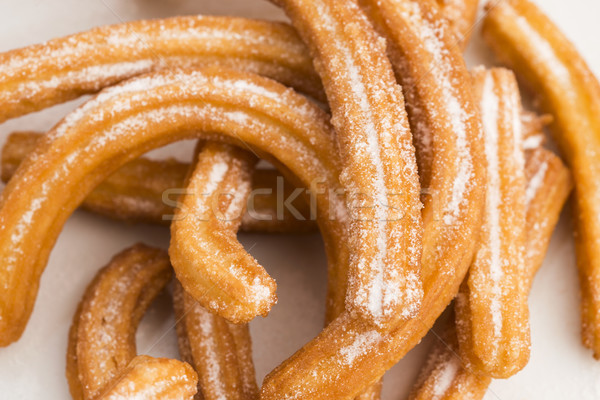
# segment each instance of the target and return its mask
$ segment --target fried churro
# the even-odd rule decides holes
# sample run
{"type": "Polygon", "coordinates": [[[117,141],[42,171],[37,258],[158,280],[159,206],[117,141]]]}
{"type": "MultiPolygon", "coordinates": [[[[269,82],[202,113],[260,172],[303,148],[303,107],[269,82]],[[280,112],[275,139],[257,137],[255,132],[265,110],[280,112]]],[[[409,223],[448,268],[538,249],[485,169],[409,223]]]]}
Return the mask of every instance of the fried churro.
{"type": "Polygon", "coordinates": [[[483,36],[499,59],[513,69],[535,96],[542,110],[553,116],[553,122],[549,126],[573,174],[575,183],[576,254],[580,275],[582,298],[582,337],[584,345],[592,349],[596,358],[600,358],[600,224],[597,217],[600,213],[600,138],[600,84],[576,49],[550,19],[543,14],[534,4],[526,0],[507,0],[490,9],[483,25],[483,36]]]}

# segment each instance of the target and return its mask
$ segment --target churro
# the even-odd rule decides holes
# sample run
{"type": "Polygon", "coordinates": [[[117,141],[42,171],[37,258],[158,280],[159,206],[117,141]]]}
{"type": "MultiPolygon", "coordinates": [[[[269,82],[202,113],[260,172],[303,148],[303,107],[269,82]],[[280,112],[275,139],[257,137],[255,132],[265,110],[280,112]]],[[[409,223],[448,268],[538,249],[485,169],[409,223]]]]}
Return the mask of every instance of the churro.
{"type": "Polygon", "coordinates": [[[147,356],[137,356],[119,374],[105,391],[95,399],[100,400],[120,400],[125,399],[148,400],[193,400],[197,390],[196,385],[197,375],[189,364],[172,359],[162,358],[155,358],[147,356]]]}
{"type": "Polygon", "coordinates": [[[600,132],[600,84],[576,49],[556,26],[532,3],[526,0],[507,0],[490,9],[483,26],[483,36],[500,60],[513,68],[537,99],[542,110],[553,116],[553,123],[549,126],[567,163],[572,170],[575,183],[575,196],[576,254],[580,275],[582,298],[582,336],[584,345],[592,349],[596,358],[600,358],[600,223],[597,217],[600,213],[600,132]]]}
{"type": "Polygon", "coordinates": [[[484,132],[487,169],[487,197],[482,232],[474,259],[456,302],[456,320],[460,354],[474,371],[495,378],[507,378],[521,369],[528,362],[530,343],[528,305],[524,277],[526,199],[525,194],[525,164],[522,143],[521,100],[516,80],[512,72],[501,68],[487,70],[481,67],[473,72],[474,89],[479,102],[484,132]]]}
{"type": "Polygon", "coordinates": [[[210,313],[196,302],[191,296],[184,291],[180,284],[175,282],[173,297],[177,326],[176,324],[180,352],[182,359],[194,366],[199,376],[199,387],[204,400],[252,400],[258,398],[258,390],[252,358],[251,341],[248,326],[232,324],[222,318],[210,313]]]}
{"type": "Polygon", "coordinates": [[[332,119],[343,162],[342,182],[349,191],[346,195],[352,217],[350,223],[350,247],[351,251],[346,308],[354,315],[382,328],[389,327],[398,321],[413,317],[418,311],[422,294],[422,283],[419,275],[421,250],[422,223],[420,214],[419,185],[415,156],[401,89],[396,83],[390,63],[385,54],[385,45],[355,0],[320,0],[309,2],[298,0],[275,1],[282,5],[310,49],[323,82],[332,113],[332,119]]]}
{"type": "MultiPolygon", "coordinates": [[[[137,78],[106,90],[73,112],[46,135],[10,181],[0,196],[0,222],[5,227],[0,233],[0,255],[4,260],[0,273],[5,289],[0,294],[0,343],[6,345],[20,337],[32,310],[40,277],[57,234],[68,216],[100,182],[123,165],[151,149],[178,140],[200,137],[208,139],[225,139],[252,148],[272,160],[285,166],[313,193],[326,193],[316,197],[318,217],[333,275],[343,276],[347,264],[346,209],[342,198],[330,194],[341,190],[338,180],[339,170],[333,135],[325,113],[307,99],[271,80],[252,74],[217,68],[199,70],[175,70],[163,71],[137,78]]],[[[337,285],[332,290],[331,303],[339,309],[343,301],[344,288],[337,285]]]]}
{"type": "Polygon", "coordinates": [[[440,191],[447,214],[439,221],[440,213],[435,213],[438,204],[432,200],[430,206],[424,209],[425,229],[422,269],[425,296],[419,312],[413,319],[396,325],[388,332],[383,332],[354,317],[350,312],[345,312],[328,326],[323,332],[270,374],[263,385],[262,396],[266,399],[275,399],[287,395],[300,399],[351,399],[367,386],[374,383],[396,362],[421,339],[455,295],[468,267],[475,248],[484,200],[485,169],[481,154],[483,146],[480,123],[470,95],[471,90],[469,77],[457,50],[452,48],[452,34],[437,13],[420,15],[419,3],[404,2],[404,9],[414,11],[408,15],[393,9],[387,2],[372,2],[369,14],[385,16],[391,20],[374,19],[394,40],[393,46],[401,46],[405,37],[415,38],[420,42],[425,40],[420,30],[428,24],[445,27],[446,32],[435,32],[442,56],[429,49],[420,50],[416,43],[406,49],[422,58],[414,60],[409,59],[393,62],[397,69],[401,62],[415,69],[430,72],[427,65],[440,67],[438,72],[416,77],[427,79],[432,88],[441,90],[438,96],[426,93],[426,85],[419,89],[427,99],[439,104],[444,116],[436,119],[432,106],[429,125],[457,123],[456,113],[465,118],[458,121],[462,129],[439,129],[439,139],[435,143],[441,153],[434,163],[425,157],[424,146],[420,145],[420,166],[426,176],[427,169],[436,171],[436,176],[428,180],[445,179],[435,183],[441,188],[452,188],[458,177],[459,188],[440,191]],[[402,31],[395,31],[393,20],[402,22],[402,31]],[[458,251],[442,239],[446,236],[456,246],[460,246],[458,251]],[[442,167],[447,157],[448,172],[442,167]],[[442,245],[443,256],[440,255],[438,243],[442,245]],[[450,134],[454,138],[443,143],[450,134]],[[447,256],[450,261],[441,263],[447,256]],[[311,369],[310,374],[302,372],[311,369]]]}
{"type": "Polygon", "coordinates": [[[131,77],[152,71],[176,67],[198,67],[217,64],[264,75],[292,86],[319,99],[323,99],[321,86],[306,50],[294,31],[286,24],[227,17],[188,16],[160,20],[131,22],[97,28],[81,33],[0,54],[0,122],[76,98],[84,94],[92,93],[131,77]]]}
{"type": "Polygon", "coordinates": [[[94,399],[109,386],[111,382],[136,356],[135,333],[138,325],[147,308],[171,279],[172,273],[167,253],[163,251],[139,244],[124,251],[113,258],[109,265],[102,269],[88,287],[74,317],[69,336],[66,373],[72,397],[76,399],[94,399]]]}
{"type": "MultiPolygon", "coordinates": [[[[173,159],[155,160],[142,157],[130,162],[111,175],[91,192],[80,206],[84,209],[107,217],[132,223],[141,222],[160,224],[170,224],[174,209],[177,204],[176,196],[184,186],[185,177],[190,165],[173,159]]],[[[253,195],[248,204],[250,209],[243,214],[240,230],[247,232],[282,233],[298,233],[313,232],[318,228],[309,202],[302,196],[297,196],[298,191],[304,191],[303,188],[286,179],[275,169],[260,168],[255,170],[252,175],[253,195]],[[289,199],[293,199],[287,207],[283,204],[289,199]]],[[[41,134],[34,132],[14,132],[9,135],[2,150],[1,171],[1,179],[6,183],[12,177],[21,163],[35,148],[41,134]]]]}
{"type": "Polygon", "coordinates": [[[258,315],[267,315],[277,298],[275,294],[276,283],[237,240],[236,236],[251,188],[251,175],[258,159],[251,153],[226,144],[209,143],[201,145],[197,151],[193,169],[187,180],[185,193],[180,196],[178,207],[171,225],[171,237],[169,253],[177,278],[187,292],[211,312],[216,313],[235,323],[246,323],[258,315]]]}
{"type": "MultiPolygon", "coordinates": [[[[573,188],[573,181],[569,171],[558,157],[548,150],[539,147],[526,152],[526,165],[525,172],[527,181],[526,196],[527,213],[526,220],[526,245],[523,284],[528,292],[531,288],[533,279],[543,262],[553,232],[563,208],[573,188]]],[[[458,347],[454,319],[450,318],[441,335],[441,340],[437,341],[411,395],[410,400],[446,400],[467,398],[474,400],[482,399],[491,380],[489,376],[470,371],[458,356],[458,347]]]]}

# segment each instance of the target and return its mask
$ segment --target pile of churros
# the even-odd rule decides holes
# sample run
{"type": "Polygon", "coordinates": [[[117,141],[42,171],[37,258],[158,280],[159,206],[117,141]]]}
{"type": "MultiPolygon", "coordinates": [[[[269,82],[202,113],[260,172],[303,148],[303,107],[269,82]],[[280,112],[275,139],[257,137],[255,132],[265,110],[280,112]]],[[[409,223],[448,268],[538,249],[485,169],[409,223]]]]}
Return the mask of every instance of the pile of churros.
{"type": "Polygon", "coordinates": [[[477,0],[275,0],[288,16],[291,24],[227,17],[190,16],[112,25],[0,54],[0,123],[88,94],[97,94],[44,133],[24,131],[11,134],[2,151],[2,179],[7,183],[0,197],[0,346],[17,342],[26,328],[49,255],[66,220],[78,207],[122,221],[169,225],[171,237],[168,251],[139,244],[121,252],[89,284],[76,311],[68,338],[66,375],[73,399],[377,400],[381,397],[382,376],[430,331],[445,310],[442,332],[412,391],[411,399],[482,399],[492,379],[508,379],[528,364],[530,348],[528,292],[545,255],[554,228],[572,189],[578,262],[582,292],[583,343],[600,359],[600,152],[600,85],[578,52],[552,22],[529,0],[499,0],[484,6],[483,37],[504,67],[467,69],[462,53],[471,35],[480,4],[477,0]],[[321,231],[329,263],[325,327],[322,332],[269,374],[260,387],[256,382],[248,323],[257,316],[266,316],[277,303],[277,283],[236,238],[240,230],[275,234],[321,231]],[[136,354],[135,331],[148,306],[164,289],[172,293],[181,361],[136,354]],[[147,151],[184,139],[198,139],[192,163],[142,158],[147,151]],[[520,87],[531,91],[540,109],[528,110],[522,106],[520,87]],[[561,156],[546,148],[545,128],[551,131],[561,156]]]}

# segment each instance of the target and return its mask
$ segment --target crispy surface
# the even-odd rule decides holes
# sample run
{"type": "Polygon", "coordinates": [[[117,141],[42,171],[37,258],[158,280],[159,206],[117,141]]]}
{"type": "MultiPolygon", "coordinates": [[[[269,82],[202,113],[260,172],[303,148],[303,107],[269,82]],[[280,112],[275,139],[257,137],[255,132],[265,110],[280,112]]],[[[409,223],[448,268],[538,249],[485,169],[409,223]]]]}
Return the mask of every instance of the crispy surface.
{"type": "Polygon", "coordinates": [[[507,0],[492,9],[484,21],[483,32],[484,38],[501,61],[513,68],[535,95],[542,110],[552,115],[554,119],[550,127],[562,153],[574,176],[575,186],[576,252],[581,284],[582,300],[582,336],[584,345],[592,349],[596,358],[600,357],[600,223],[597,217],[600,213],[600,137],[600,84],[576,49],[556,26],[531,2],[524,0],[507,0]]]}
{"type": "MultiPolygon", "coordinates": [[[[558,157],[548,150],[539,147],[526,153],[526,163],[525,172],[527,181],[526,200],[527,209],[526,224],[526,247],[523,284],[528,292],[530,290],[533,279],[543,262],[553,232],[561,212],[573,188],[573,181],[569,171],[558,157]]],[[[437,400],[468,399],[477,400],[482,399],[491,380],[489,376],[475,373],[467,368],[458,355],[458,346],[454,318],[449,318],[448,322],[435,345],[411,394],[410,400],[437,400]]]]}
{"type": "Polygon", "coordinates": [[[171,279],[172,273],[167,252],[138,244],[115,256],[108,266],[100,270],[88,287],[74,317],[69,336],[66,373],[72,397],[76,399],[95,399],[132,360],[136,356],[135,333],[138,325],[147,308],[171,279]]]}
{"type": "Polygon", "coordinates": [[[253,154],[230,145],[219,143],[209,143],[200,145],[185,185],[186,191],[179,198],[179,204],[172,223],[169,253],[177,278],[187,292],[211,312],[216,313],[235,323],[246,323],[258,315],[266,316],[277,299],[275,282],[237,240],[237,233],[251,189],[251,175],[258,160],[253,154]]]}
{"type": "Polygon", "coordinates": [[[176,360],[164,358],[155,358],[147,356],[136,356],[119,374],[108,388],[102,394],[98,396],[96,400],[117,400],[126,399],[147,400],[193,400],[197,390],[196,384],[197,380],[197,374],[189,364],[176,360]]]}
{"type": "MultiPolygon", "coordinates": [[[[0,196],[0,222],[6,227],[0,233],[0,255],[6,261],[0,269],[0,277],[9,289],[0,293],[0,344],[6,345],[20,336],[33,307],[41,274],[46,264],[48,255],[65,220],[93,189],[109,175],[149,150],[174,141],[196,137],[242,142],[288,169],[301,183],[315,193],[326,187],[325,194],[316,198],[319,223],[323,233],[333,276],[346,276],[347,256],[345,207],[342,199],[329,194],[340,190],[338,179],[340,169],[332,133],[325,113],[305,98],[266,78],[219,68],[199,70],[181,70],[157,72],[108,89],[75,111],[52,130],[19,169],[0,196]],[[112,118],[97,118],[101,114],[112,118]],[[217,132],[209,135],[204,132],[217,132]]],[[[345,289],[336,284],[330,302],[339,309],[345,289]]]]}
{"type": "MultiPolygon", "coordinates": [[[[153,160],[142,157],[130,162],[111,175],[94,189],[85,199],[81,206],[84,209],[107,217],[132,223],[142,222],[160,224],[170,224],[171,220],[162,217],[174,215],[173,203],[177,202],[169,196],[165,200],[164,196],[174,189],[183,189],[186,174],[190,165],[173,159],[153,160]]],[[[279,233],[302,233],[315,231],[317,227],[308,202],[300,195],[291,202],[291,208],[281,206],[283,201],[290,198],[302,188],[285,178],[276,169],[256,169],[252,175],[253,196],[249,203],[253,210],[243,213],[240,229],[246,232],[279,233]]],[[[2,150],[1,177],[4,182],[8,182],[24,159],[34,150],[41,133],[22,131],[10,133],[2,150]]]]}
{"type": "Polygon", "coordinates": [[[323,99],[321,86],[306,50],[294,31],[287,24],[258,21],[242,18],[190,16],[148,21],[138,21],[97,28],[81,33],[0,54],[0,102],[3,106],[0,112],[0,122],[76,98],[84,94],[95,93],[103,88],[135,76],[152,71],[176,67],[200,67],[210,65],[226,66],[267,76],[294,87],[319,99],[323,99]]]}
{"type": "Polygon", "coordinates": [[[384,42],[380,40],[367,17],[361,10],[355,0],[321,0],[309,2],[298,0],[279,1],[308,46],[324,85],[331,110],[344,171],[341,179],[349,190],[347,196],[351,214],[350,229],[350,245],[351,251],[346,308],[358,317],[385,329],[398,321],[414,316],[418,309],[422,295],[422,284],[419,275],[422,228],[419,197],[419,186],[415,156],[401,89],[396,83],[390,63],[386,56],[384,42]]]}
{"type": "Polygon", "coordinates": [[[474,260],[456,301],[456,322],[461,357],[476,373],[496,378],[508,378],[523,368],[528,361],[530,344],[528,306],[524,275],[525,248],[526,187],[521,115],[522,111],[521,99],[516,80],[512,72],[504,69],[491,69],[477,68],[473,74],[474,88],[482,116],[487,168],[487,198],[482,230],[474,260]]]}
{"type": "Polygon", "coordinates": [[[180,354],[184,360],[193,365],[199,376],[199,396],[206,400],[252,400],[258,398],[258,390],[252,358],[251,341],[248,326],[232,324],[222,318],[210,313],[185,292],[179,283],[175,283],[173,297],[177,326],[177,331],[180,354]]]}

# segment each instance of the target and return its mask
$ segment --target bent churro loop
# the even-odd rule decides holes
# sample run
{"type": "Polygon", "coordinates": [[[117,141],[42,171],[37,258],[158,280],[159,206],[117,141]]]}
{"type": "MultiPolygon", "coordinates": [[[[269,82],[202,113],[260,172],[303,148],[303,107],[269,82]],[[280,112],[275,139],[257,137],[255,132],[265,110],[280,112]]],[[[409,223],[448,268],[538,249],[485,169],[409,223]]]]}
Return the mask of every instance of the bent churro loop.
{"type": "Polygon", "coordinates": [[[286,24],[251,20],[242,18],[190,16],[150,21],[138,21],[97,28],[81,33],[0,54],[0,122],[76,98],[84,94],[93,93],[128,78],[155,70],[177,67],[198,67],[215,64],[253,72],[279,80],[319,99],[323,99],[321,86],[306,50],[294,31],[286,24]]]}
{"type": "Polygon", "coordinates": [[[195,367],[199,377],[199,386],[204,400],[253,400],[258,398],[258,390],[252,358],[251,342],[248,325],[239,325],[233,324],[209,312],[201,306],[188,294],[183,289],[179,283],[175,282],[173,297],[179,348],[182,359],[195,367]]]}
{"type": "MultiPolygon", "coordinates": [[[[118,86],[107,89],[72,113],[49,133],[22,165],[0,196],[0,223],[5,227],[0,233],[0,255],[4,261],[0,273],[5,288],[0,293],[0,343],[6,345],[19,338],[33,307],[41,274],[45,266],[49,252],[65,220],[93,188],[121,166],[153,148],[175,141],[199,136],[245,143],[289,168],[307,188],[317,194],[321,184],[334,193],[340,190],[338,179],[339,171],[333,135],[325,113],[305,98],[273,81],[251,74],[216,68],[209,69],[164,71],[137,78],[118,86]],[[207,130],[221,135],[206,135],[207,130]]],[[[340,282],[347,265],[346,226],[345,206],[342,199],[326,194],[316,198],[319,222],[323,234],[334,282],[340,282]]],[[[344,287],[331,287],[333,304],[339,308],[343,301],[344,287]]]]}
{"type": "Polygon", "coordinates": [[[525,172],[521,116],[522,108],[518,86],[513,73],[504,69],[487,70],[478,67],[473,74],[474,90],[479,101],[485,139],[485,151],[488,177],[485,213],[481,235],[476,254],[456,301],[456,323],[461,356],[475,372],[495,378],[507,378],[523,368],[528,361],[530,344],[528,306],[524,280],[526,203],[525,198],[525,172]]]}
{"type": "MultiPolygon", "coordinates": [[[[527,185],[525,198],[527,207],[526,226],[527,234],[523,283],[528,292],[531,288],[533,279],[543,262],[553,232],[565,203],[574,187],[571,174],[558,157],[548,150],[538,147],[526,153],[526,166],[525,170],[527,185]]],[[[491,380],[488,376],[473,373],[462,364],[458,356],[458,344],[453,319],[449,319],[448,331],[441,341],[437,341],[419,379],[411,395],[411,400],[445,400],[469,398],[475,400],[482,399],[491,380]]]]}
{"type": "MultiPolygon", "coordinates": [[[[440,205],[431,200],[424,213],[425,227],[422,272],[425,295],[420,312],[412,319],[396,326],[388,333],[384,334],[346,312],[326,328],[323,332],[270,374],[263,385],[262,396],[266,399],[276,399],[286,395],[309,399],[349,399],[378,379],[423,337],[457,292],[469,265],[474,251],[481,218],[484,199],[485,164],[482,158],[483,140],[478,114],[471,97],[470,79],[460,55],[452,46],[452,34],[436,12],[422,14],[422,2],[393,2],[397,9],[388,2],[367,2],[372,16],[380,14],[381,18],[373,18],[395,47],[405,50],[393,58],[396,68],[402,68],[425,81],[414,82],[419,88],[412,87],[406,92],[423,97],[419,104],[429,107],[430,116],[413,116],[413,124],[421,122],[436,128],[433,153],[435,160],[426,157],[426,147],[417,141],[423,175],[431,174],[429,186],[438,187],[443,199],[440,205]],[[447,220],[442,219],[434,206],[451,211],[447,220]],[[434,37],[422,33],[429,25],[446,30],[435,29],[434,37]],[[456,181],[466,185],[467,190],[451,190],[456,181]],[[460,129],[452,125],[456,120],[456,112],[465,118],[459,121],[460,129]],[[440,47],[433,50],[424,44],[433,41],[440,47]],[[303,373],[307,364],[311,366],[311,374],[303,373]],[[439,69],[436,73],[428,74],[433,66],[439,69]]],[[[423,129],[415,131],[415,136],[425,133],[423,129]]]]}
{"type": "Polygon", "coordinates": [[[348,189],[348,202],[355,213],[350,224],[350,243],[352,255],[350,259],[347,304],[349,310],[369,322],[385,328],[399,320],[407,319],[417,313],[422,295],[422,286],[419,274],[422,227],[419,197],[419,184],[412,140],[404,108],[403,95],[394,78],[391,66],[386,56],[384,43],[375,32],[371,24],[354,0],[321,0],[309,2],[297,0],[279,1],[308,46],[315,59],[315,64],[323,81],[332,112],[332,118],[344,166],[342,180],[348,189]]]}
{"type": "Polygon", "coordinates": [[[227,144],[209,143],[197,150],[195,165],[187,180],[185,193],[179,198],[179,205],[171,225],[171,238],[169,252],[177,277],[187,292],[212,312],[220,315],[235,323],[246,323],[258,315],[267,315],[276,300],[276,283],[237,240],[236,236],[251,188],[251,175],[258,159],[252,154],[227,144]]]}
{"type": "Polygon", "coordinates": [[[575,183],[575,198],[576,252],[582,292],[582,337],[584,345],[592,349],[596,358],[600,358],[600,223],[598,217],[600,213],[600,137],[600,84],[576,49],[556,26],[532,3],[526,0],[504,0],[490,10],[484,21],[483,37],[501,61],[513,68],[526,85],[535,95],[543,111],[553,115],[554,122],[549,126],[573,174],[575,183]]]}
{"type": "Polygon", "coordinates": [[[122,252],[113,258],[109,264],[99,272],[87,288],[73,320],[69,336],[66,373],[72,397],[76,399],[95,399],[110,383],[136,356],[135,334],[137,327],[147,308],[171,279],[172,272],[167,253],[163,251],[139,244],[122,252]]]}
{"type": "Polygon", "coordinates": [[[162,358],[155,358],[147,356],[136,356],[125,369],[123,369],[106,390],[95,399],[100,400],[120,400],[125,399],[148,400],[193,400],[196,393],[197,374],[189,364],[172,359],[162,358]]]}
{"type": "MultiPolygon", "coordinates": [[[[174,211],[173,207],[177,205],[176,196],[184,187],[185,176],[189,168],[189,164],[170,159],[158,160],[139,158],[123,166],[99,185],[86,197],[81,207],[89,211],[115,219],[130,222],[141,222],[170,225],[174,211]]],[[[297,233],[312,232],[317,229],[311,205],[301,197],[290,203],[292,208],[284,207],[282,203],[293,196],[295,191],[301,188],[285,178],[276,169],[256,169],[252,175],[252,189],[253,197],[249,201],[249,205],[252,209],[243,214],[240,229],[246,232],[285,233],[297,233]]],[[[8,137],[2,149],[1,166],[1,177],[4,182],[8,182],[21,163],[35,148],[42,134],[33,132],[13,132],[8,137]]]]}

